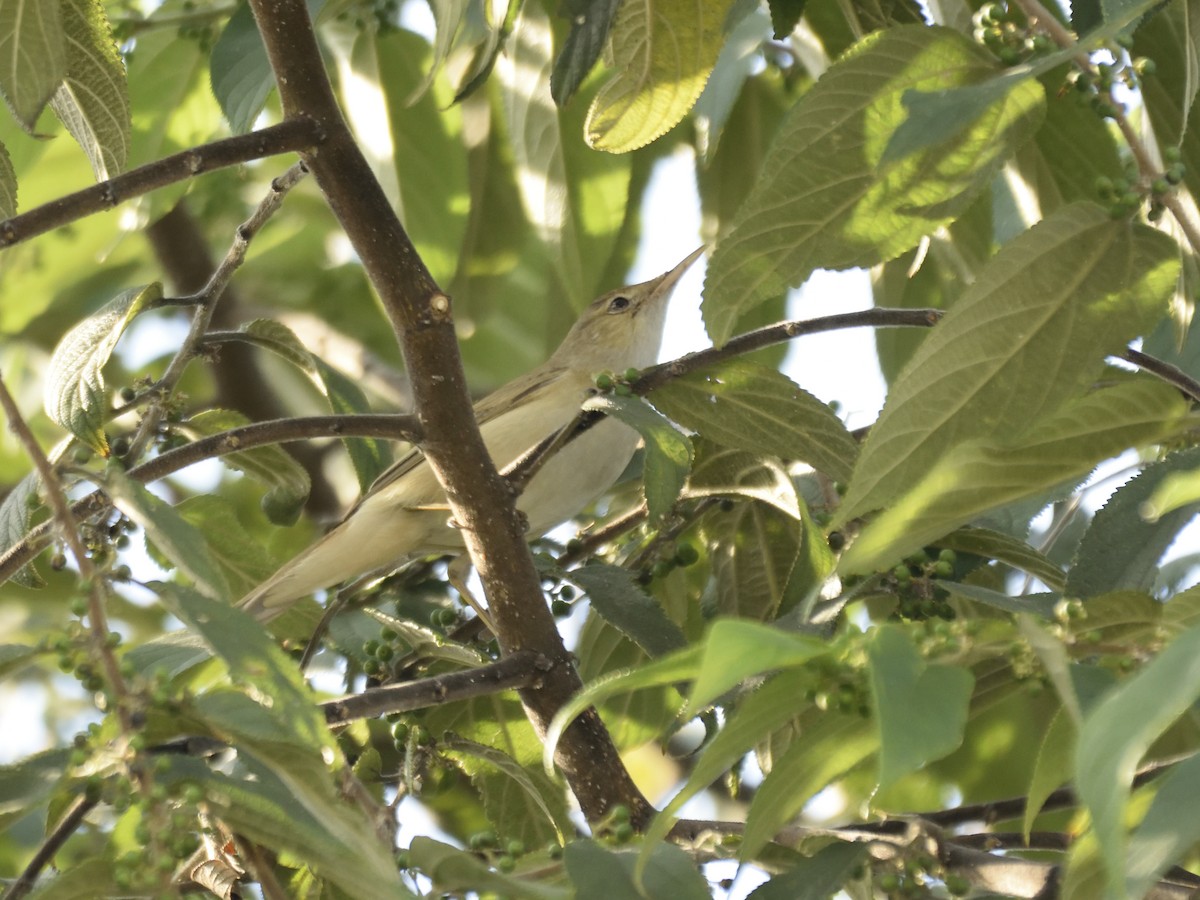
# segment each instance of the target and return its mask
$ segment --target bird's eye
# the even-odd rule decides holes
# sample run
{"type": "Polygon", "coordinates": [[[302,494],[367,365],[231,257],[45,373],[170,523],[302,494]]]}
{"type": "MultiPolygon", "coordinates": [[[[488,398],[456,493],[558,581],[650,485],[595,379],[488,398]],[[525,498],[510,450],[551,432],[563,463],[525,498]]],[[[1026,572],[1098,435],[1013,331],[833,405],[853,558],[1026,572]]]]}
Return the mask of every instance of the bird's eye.
{"type": "Polygon", "coordinates": [[[627,309],[631,304],[631,300],[627,297],[623,295],[618,295],[610,301],[608,308],[608,313],[618,313],[627,309]]]}

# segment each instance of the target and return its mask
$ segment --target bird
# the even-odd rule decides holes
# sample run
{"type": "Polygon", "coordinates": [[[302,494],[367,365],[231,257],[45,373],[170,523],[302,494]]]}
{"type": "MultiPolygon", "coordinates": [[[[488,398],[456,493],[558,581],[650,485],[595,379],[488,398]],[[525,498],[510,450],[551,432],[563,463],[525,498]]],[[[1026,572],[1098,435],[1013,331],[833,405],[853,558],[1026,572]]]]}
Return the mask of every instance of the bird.
{"type": "MultiPolygon", "coordinates": [[[[575,420],[585,399],[595,391],[596,374],[650,366],[657,361],[670,296],[678,280],[705,251],[701,246],[664,274],[644,282],[604,293],[587,306],[547,362],[495,390],[475,404],[474,411],[485,444],[498,470],[504,471],[575,420]]],[[[338,525],[246,595],[237,605],[263,622],[273,619],[297,601],[322,589],[367,574],[386,574],[423,555],[461,553],[465,547],[459,529],[453,526],[446,497],[420,449],[415,447],[383,472],[338,525]]],[[[616,481],[632,457],[640,440],[635,430],[608,417],[565,444],[535,472],[516,502],[535,538],[582,511],[616,481]]],[[[483,609],[452,579],[466,600],[483,616],[483,609]]]]}

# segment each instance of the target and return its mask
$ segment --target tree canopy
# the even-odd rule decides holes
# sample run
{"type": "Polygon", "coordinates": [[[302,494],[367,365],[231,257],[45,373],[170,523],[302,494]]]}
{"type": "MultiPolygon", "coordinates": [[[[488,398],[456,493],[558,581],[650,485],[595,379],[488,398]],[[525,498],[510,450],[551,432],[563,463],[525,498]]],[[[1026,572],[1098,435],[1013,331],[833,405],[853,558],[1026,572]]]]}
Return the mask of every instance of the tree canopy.
{"type": "Polygon", "coordinates": [[[1200,269],[1200,126],[1190,117],[1200,85],[1200,6],[1193,0],[1070,3],[885,0],[507,0],[6,1],[0,7],[0,401],[9,429],[0,445],[0,674],[13,725],[0,741],[0,871],[7,898],[211,895],[281,897],[758,897],[1188,897],[1200,886],[1196,803],[1200,798],[1200,549],[1179,538],[1200,508],[1200,329],[1192,323],[1200,269]],[[625,282],[643,235],[640,213],[657,164],[669,155],[693,162],[709,255],[701,308],[712,348],[649,369],[594,373],[596,400],[517,471],[496,471],[471,413],[471,401],[544,362],[589,300],[625,282]],[[235,602],[319,537],[390,464],[404,441],[424,450],[480,573],[489,622],[448,585],[446,557],[430,556],[307,599],[264,626],[235,602]],[[513,501],[528,471],[605,415],[639,431],[643,446],[621,479],[563,532],[528,536],[513,501]],[[780,369],[789,342],[848,328],[874,328],[875,358],[830,360],[820,396],[836,395],[849,370],[879,366],[888,388],[879,418],[860,431],[780,369]],[[816,318],[787,298],[817,270],[869,269],[873,308],[816,318]]]}

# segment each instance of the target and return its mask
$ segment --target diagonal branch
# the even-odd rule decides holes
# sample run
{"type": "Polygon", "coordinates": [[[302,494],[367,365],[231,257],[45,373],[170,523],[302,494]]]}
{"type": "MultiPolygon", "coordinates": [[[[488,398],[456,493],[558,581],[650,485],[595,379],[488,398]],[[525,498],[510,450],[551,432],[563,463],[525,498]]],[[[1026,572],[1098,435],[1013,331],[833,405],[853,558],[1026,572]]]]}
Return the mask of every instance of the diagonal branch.
{"type": "Polygon", "coordinates": [[[302,118],[296,118],[249,134],[236,136],[184,151],[131,170],[109,180],[57,199],[0,223],[0,249],[11,246],[98,212],[110,209],[124,201],[207,172],[274,155],[308,149],[321,142],[321,132],[314,121],[302,118]]]}

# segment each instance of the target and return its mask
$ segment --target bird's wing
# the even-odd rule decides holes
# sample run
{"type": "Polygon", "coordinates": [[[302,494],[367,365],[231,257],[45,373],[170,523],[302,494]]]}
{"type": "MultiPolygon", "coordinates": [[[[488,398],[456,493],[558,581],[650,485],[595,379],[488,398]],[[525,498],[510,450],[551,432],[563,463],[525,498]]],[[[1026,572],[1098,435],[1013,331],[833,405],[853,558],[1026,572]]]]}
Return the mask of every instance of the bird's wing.
{"type": "MultiPolygon", "coordinates": [[[[499,414],[522,401],[529,402],[533,394],[544,391],[559,378],[569,371],[564,367],[555,368],[521,376],[499,388],[476,403],[474,409],[477,422],[482,427],[499,414]]],[[[413,447],[376,478],[367,491],[347,516],[352,515],[366,498],[399,480],[425,461],[424,453],[417,447],[413,447]]]]}

